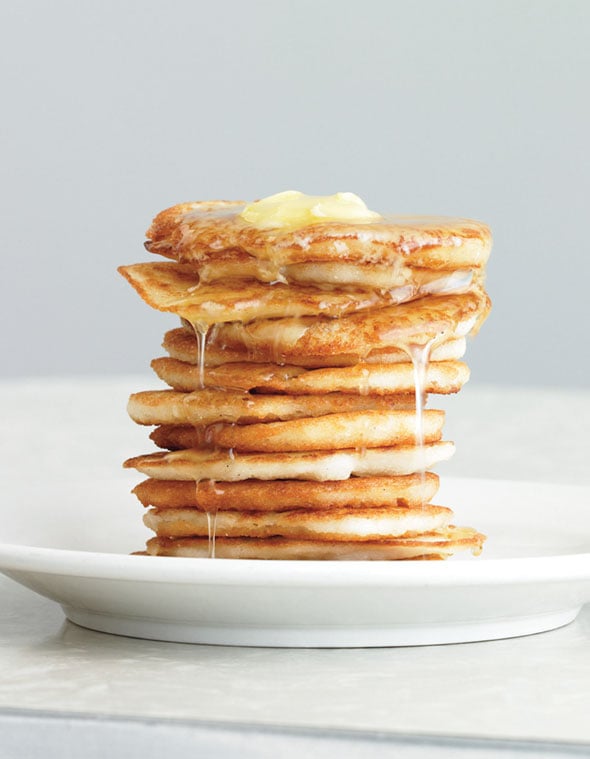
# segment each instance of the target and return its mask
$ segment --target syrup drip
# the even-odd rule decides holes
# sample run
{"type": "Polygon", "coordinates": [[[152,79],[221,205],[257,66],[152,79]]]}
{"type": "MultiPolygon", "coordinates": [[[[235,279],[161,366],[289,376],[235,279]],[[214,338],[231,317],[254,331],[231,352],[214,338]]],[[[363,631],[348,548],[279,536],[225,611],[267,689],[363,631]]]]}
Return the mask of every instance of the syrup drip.
{"type": "Polygon", "coordinates": [[[285,363],[282,356],[280,344],[280,332],[281,331],[277,330],[274,337],[272,344],[272,359],[274,364],[280,365],[285,363]]]}
{"type": "Polygon", "coordinates": [[[199,385],[201,389],[205,389],[205,356],[206,342],[208,327],[204,327],[201,325],[193,325],[197,342],[197,350],[198,354],[197,361],[199,380],[199,385]]]}
{"type": "MultiPolygon", "coordinates": [[[[218,511],[218,507],[214,505],[214,508],[207,510],[208,542],[208,558],[216,559],[215,552],[216,534],[218,511]]],[[[212,494],[218,496],[223,495],[224,491],[223,488],[218,488],[216,481],[211,479],[204,482],[203,484],[210,490],[212,494]]]]}
{"type": "Polygon", "coordinates": [[[360,396],[367,396],[370,391],[370,371],[367,367],[362,367],[360,372],[359,385],[358,384],[359,391],[360,396]]]}
{"type": "MultiPolygon", "coordinates": [[[[196,362],[199,380],[199,385],[200,389],[205,389],[205,359],[207,335],[210,325],[196,322],[190,322],[196,338],[197,344],[197,349],[196,362]]],[[[206,511],[208,534],[208,558],[215,559],[216,526],[218,509],[206,511]]],[[[195,496],[198,503],[199,480],[195,481],[195,496]]],[[[207,481],[209,486],[215,490],[215,481],[207,481]]],[[[208,441],[207,429],[204,434],[204,440],[206,444],[208,441]]]]}
{"type": "Polygon", "coordinates": [[[215,559],[216,526],[218,510],[216,509],[213,511],[206,511],[208,531],[208,558],[215,559]]]}
{"type": "MultiPolygon", "coordinates": [[[[426,399],[426,376],[430,359],[430,355],[435,339],[434,338],[424,345],[412,344],[403,347],[411,359],[413,367],[415,394],[415,444],[418,450],[418,457],[421,463],[418,471],[422,492],[424,492],[426,481],[426,467],[423,417],[426,399]]],[[[426,505],[422,497],[421,506],[426,505]]]]}

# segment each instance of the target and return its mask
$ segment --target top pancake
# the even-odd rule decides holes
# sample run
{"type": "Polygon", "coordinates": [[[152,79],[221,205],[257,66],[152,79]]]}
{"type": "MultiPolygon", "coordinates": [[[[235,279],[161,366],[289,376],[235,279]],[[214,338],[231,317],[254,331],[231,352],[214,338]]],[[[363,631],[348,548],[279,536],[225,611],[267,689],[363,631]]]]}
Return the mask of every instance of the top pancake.
{"type": "Polygon", "coordinates": [[[487,226],[477,221],[439,217],[386,216],[375,220],[354,223],[337,221],[320,222],[297,228],[258,228],[239,217],[247,203],[236,201],[200,201],[176,205],[158,214],[147,232],[146,249],[177,261],[205,263],[217,259],[226,260],[247,255],[275,266],[279,276],[281,267],[293,264],[315,262],[344,262],[375,265],[405,265],[431,269],[484,268],[491,249],[491,234],[487,226]]]}

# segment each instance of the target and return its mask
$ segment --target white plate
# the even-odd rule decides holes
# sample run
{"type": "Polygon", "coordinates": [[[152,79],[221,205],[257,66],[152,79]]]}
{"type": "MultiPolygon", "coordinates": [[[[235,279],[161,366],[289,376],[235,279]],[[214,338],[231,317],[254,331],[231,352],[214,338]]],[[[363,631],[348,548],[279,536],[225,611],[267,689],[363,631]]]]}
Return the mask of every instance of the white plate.
{"type": "Polygon", "coordinates": [[[590,601],[590,488],[527,483],[445,479],[436,501],[454,507],[457,523],[474,526],[489,535],[484,554],[477,559],[459,555],[445,562],[278,562],[166,558],[131,556],[127,553],[141,548],[147,535],[141,525],[140,510],[127,495],[125,480],[97,484],[90,494],[85,482],[45,482],[22,491],[22,483],[15,483],[14,492],[0,507],[0,520],[7,543],[0,544],[0,570],[22,584],[61,604],[67,617],[79,625],[116,634],[173,641],[235,645],[337,647],[414,645],[471,641],[523,635],[555,628],[573,620],[584,603],[590,601]]]}

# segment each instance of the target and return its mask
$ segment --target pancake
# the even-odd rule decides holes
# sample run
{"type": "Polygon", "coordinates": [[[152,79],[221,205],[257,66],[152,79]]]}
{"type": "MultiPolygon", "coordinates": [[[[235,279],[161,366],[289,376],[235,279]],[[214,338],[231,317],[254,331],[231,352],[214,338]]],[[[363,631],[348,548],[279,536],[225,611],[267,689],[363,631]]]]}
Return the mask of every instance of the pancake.
{"type": "Polygon", "coordinates": [[[289,480],[266,481],[246,480],[239,482],[220,482],[205,480],[200,482],[147,479],[136,486],[133,492],[144,506],[152,506],[159,509],[172,508],[198,508],[204,511],[213,511],[239,508],[243,511],[306,509],[357,507],[367,508],[388,506],[409,507],[428,503],[438,491],[439,477],[433,473],[426,473],[423,477],[419,474],[394,477],[353,477],[345,480],[320,482],[289,480]]]}
{"type": "MultiPolygon", "coordinates": [[[[480,553],[485,536],[470,528],[450,526],[442,530],[409,538],[404,537],[369,541],[291,540],[279,537],[262,539],[249,538],[216,538],[214,548],[216,558],[278,560],[392,560],[445,558],[460,550],[469,550],[475,554],[480,553]]],[[[155,537],[147,541],[147,551],[150,555],[206,558],[211,555],[210,541],[206,538],[162,538],[155,537]]]]}
{"type": "Polygon", "coordinates": [[[416,216],[388,216],[365,222],[326,221],[297,228],[260,229],[239,217],[247,203],[236,201],[200,201],[177,205],[159,213],[146,233],[148,250],[182,262],[212,262],[218,257],[227,259],[236,252],[270,264],[280,273],[280,268],[291,264],[327,262],[408,266],[431,269],[481,268],[486,264],[491,248],[491,235],[487,226],[471,220],[416,216]]]}
{"type": "MultiPolygon", "coordinates": [[[[183,362],[197,364],[198,349],[194,330],[190,327],[182,327],[166,331],[162,345],[170,357],[183,362]]],[[[213,367],[228,363],[267,363],[267,359],[249,353],[248,349],[241,344],[231,349],[212,344],[210,339],[205,354],[205,366],[213,367]]],[[[333,354],[328,356],[301,355],[293,357],[292,363],[299,367],[315,368],[348,366],[358,364],[359,355],[333,354]]],[[[466,340],[462,337],[448,340],[432,348],[430,358],[435,362],[462,359],[466,349],[466,340]]],[[[399,348],[391,347],[371,349],[363,359],[364,363],[405,363],[409,360],[407,351],[399,348]]]]}
{"type": "MultiPolygon", "coordinates": [[[[366,411],[324,415],[320,417],[247,425],[215,424],[207,429],[205,437],[207,447],[231,448],[236,452],[290,452],[361,448],[375,448],[387,446],[401,446],[411,444],[416,440],[417,421],[415,411],[366,411]]],[[[422,433],[424,442],[431,443],[441,439],[444,416],[444,411],[428,410],[422,414],[422,433]]]]}
{"type": "Polygon", "coordinates": [[[358,311],[385,307],[415,299],[442,288],[447,292],[464,292],[469,286],[471,276],[448,277],[425,284],[411,284],[385,289],[357,289],[337,287],[323,288],[293,284],[274,283],[270,285],[250,280],[224,278],[222,282],[212,284],[202,283],[194,266],[171,263],[142,263],[119,267],[118,271],[122,274],[146,303],[157,310],[174,313],[194,324],[204,327],[223,322],[248,322],[254,319],[264,319],[321,315],[334,318],[358,311]]]}
{"type": "Polygon", "coordinates": [[[297,357],[344,355],[356,356],[359,363],[374,349],[443,343],[449,340],[475,333],[487,315],[490,306],[488,296],[482,291],[472,291],[458,295],[435,296],[372,311],[368,314],[358,313],[335,319],[312,317],[258,320],[249,324],[233,323],[217,325],[207,342],[207,347],[214,346],[220,349],[247,350],[249,360],[277,363],[297,363],[297,357]]]}
{"type": "MultiPolygon", "coordinates": [[[[211,448],[215,446],[243,450],[284,451],[311,450],[322,450],[340,447],[336,441],[347,439],[348,447],[371,447],[375,447],[377,439],[381,444],[397,445],[414,442],[416,428],[415,413],[410,411],[412,422],[405,422],[405,429],[395,431],[395,425],[401,425],[400,420],[379,425],[374,431],[368,428],[368,419],[358,419],[349,426],[346,419],[337,426],[333,424],[333,415],[318,417],[316,421],[325,420],[321,425],[314,425],[314,418],[303,419],[306,438],[302,438],[298,421],[255,424],[235,428],[218,423],[205,427],[197,427],[190,425],[160,425],[151,432],[150,438],[158,447],[171,450],[190,448],[211,448]],[[277,424],[292,425],[287,430],[268,426],[277,424]],[[318,434],[309,436],[310,429],[318,434]]],[[[442,418],[438,423],[430,417],[427,428],[423,432],[424,442],[432,442],[441,438],[442,418]]],[[[366,412],[370,414],[392,412],[366,412]]],[[[357,414],[365,412],[352,412],[357,414]]]]}
{"type": "Polygon", "coordinates": [[[279,269],[270,262],[254,258],[246,253],[235,250],[216,254],[213,260],[206,260],[184,265],[191,266],[198,274],[202,282],[211,283],[234,279],[250,279],[269,284],[276,283],[302,285],[370,288],[380,290],[410,287],[421,295],[438,293],[444,291],[456,292],[481,279],[480,270],[471,268],[455,269],[427,269],[411,267],[400,262],[394,266],[384,265],[347,263],[342,261],[314,262],[286,265],[279,269]]]}
{"type": "MultiPolygon", "coordinates": [[[[206,387],[231,389],[261,393],[285,393],[289,395],[339,393],[390,395],[394,398],[403,394],[410,402],[415,389],[415,377],[413,365],[409,363],[387,364],[359,364],[349,367],[327,368],[306,371],[303,367],[271,364],[256,364],[240,362],[205,369],[204,382],[206,387]]],[[[469,377],[469,370],[466,364],[456,361],[430,362],[426,370],[423,386],[424,393],[448,394],[458,392],[469,377]]],[[[200,389],[201,373],[196,365],[171,358],[164,357],[152,360],[151,366],[159,378],[177,391],[192,391],[200,389]]]]}
{"type": "Polygon", "coordinates": [[[172,390],[144,391],[131,394],[127,409],[130,416],[137,424],[154,425],[181,423],[204,426],[218,421],[243,424],[264,421],[275,421],[318,416],[347,411],[390,409],[389,397],[358,396],[342,393],[334,393],[322,396],[253,395],[237,391],[205,389],[189,393],[176,392],[172,390]]]}
{"type": "Polygon", "coordinates": [[[411,474],[432,468],[436,464],[450,458],[454,452],[454,446],[452,442],[444,441],[428,444],[423,447],[374,448],[363,451],[350,450],[289,453],[254,453],[231,455],[226,451],[217,451],[190,449],[168,452],[158,452],[130,458],[124,464],[124,468],[134,468],[147,476],[165,480],[218,480],[229,482],[251,479],[268,480],[344,480],[352,476],[393,476],[411,474]]]}
{"type": "MultiPolygon", "coordinates": [[[[432,505],[417,508],[339,508],[319,511],[305,510],[275,512],[271,511],[243,511],[224,510],[214,514],[216,538],[235,537],[268,538],[278,536],[294,539],[318,538],[335,541],[350,540],[359,541],[413,535],[445,528],[450,522],[452,511],[448,508],[432,505]]],[[[211,514],[195,509],[151,509],[144,515],[144,524],[160,537],[180,537],[209,536],[211,529],[211,514]]]]}

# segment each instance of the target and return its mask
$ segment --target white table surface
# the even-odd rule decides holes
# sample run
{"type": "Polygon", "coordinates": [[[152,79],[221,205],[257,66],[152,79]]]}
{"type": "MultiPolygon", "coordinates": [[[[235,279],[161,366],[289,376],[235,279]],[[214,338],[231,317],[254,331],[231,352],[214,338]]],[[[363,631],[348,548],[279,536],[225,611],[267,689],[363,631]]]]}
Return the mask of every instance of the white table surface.
{"type": "MultiPolygon", "coordinates": [[[[0,746],[23,750],[17,756],[52,756],[51,746],[74,746],[92,733],[98,757],[101,737],[129,756],[155,756],[161,745],[174,748],[175,757],[188,756],[198,745],[205,755],[232,756],[239,740],[241,756],[327,755],[420,757],[433,756],[535,756],[540,749],[555,756],[590,754],[590,605],[569,626],[535,636],[471,644],[391,649],[291,650],[200,646],[129,639],[85,630],[66,621],[59,606],[0,576],[0,746]]],[[[0,455],[5,486],[15,489],[23,476],[53,480],[111,478],[124,458],[148,450],[145,431],[128,421],[124,409],[128,392],[158,386],[149,376],[131,378],[7,381],[0,384],[0,412],[4,421],[0,455]]],[[[440,474],[590,485],[587,434],[590,424],[590,392],[467,386],[459,396],[432,404],[448,408],[446,437],[456,441],[459,452],[440,474]]],[[[121,472],[122,487],[131,487],[138,477],[121,472]]]]}

